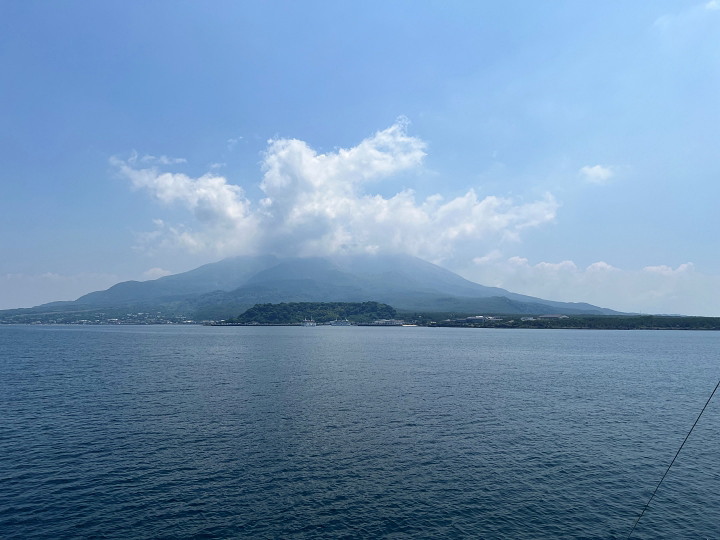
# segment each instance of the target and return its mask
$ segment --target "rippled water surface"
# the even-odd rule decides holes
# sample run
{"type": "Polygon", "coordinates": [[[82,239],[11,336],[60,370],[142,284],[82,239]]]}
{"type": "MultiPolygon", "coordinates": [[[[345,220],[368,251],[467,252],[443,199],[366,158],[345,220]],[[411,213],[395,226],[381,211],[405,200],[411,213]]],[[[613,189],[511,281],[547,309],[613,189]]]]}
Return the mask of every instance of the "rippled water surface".
{"type": "MultiPolygon", "coordinates": [[[[625,538],[720,376],[720,333],[329,327],[100,327],[0,326],[0,538],[233,538],[389,537],[394,538],[625,538]]],[[[634,538],[720,538],[720,395],[712,401],[637,528],[634,538]]]]}

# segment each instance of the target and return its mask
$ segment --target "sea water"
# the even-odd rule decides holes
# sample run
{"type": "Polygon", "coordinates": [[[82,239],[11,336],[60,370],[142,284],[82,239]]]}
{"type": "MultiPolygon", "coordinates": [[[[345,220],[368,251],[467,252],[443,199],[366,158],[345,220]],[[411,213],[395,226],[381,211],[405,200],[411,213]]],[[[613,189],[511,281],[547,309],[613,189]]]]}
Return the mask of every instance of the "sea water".
{"type": "MultiPolygon", "coordinates": [[[[625,538],[719,379],[720,333],[696,332],[323,327],[75,326],[0,326],[0,537],[5,538],[575,538],[625,538]]],[[[720,538],[720,395],[711,402],[636,529],[633,538],[720,538]]]]}

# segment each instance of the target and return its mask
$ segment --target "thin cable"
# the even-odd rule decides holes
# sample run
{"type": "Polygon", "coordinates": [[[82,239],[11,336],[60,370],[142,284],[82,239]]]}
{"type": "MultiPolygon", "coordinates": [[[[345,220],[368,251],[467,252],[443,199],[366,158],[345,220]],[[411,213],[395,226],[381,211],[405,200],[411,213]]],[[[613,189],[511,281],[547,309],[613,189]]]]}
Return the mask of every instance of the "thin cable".
{"type": "Polygon", "coordinates": [[[639,516],[635,522],[627,538],[629,540],[635,529],[639,521],[642,517],[649,506],[663,481],[679,454],[701,417],[706,408],[720,385],[720,380],[711,394],[686,436],[656,487],[650,498],[639,516]]]}

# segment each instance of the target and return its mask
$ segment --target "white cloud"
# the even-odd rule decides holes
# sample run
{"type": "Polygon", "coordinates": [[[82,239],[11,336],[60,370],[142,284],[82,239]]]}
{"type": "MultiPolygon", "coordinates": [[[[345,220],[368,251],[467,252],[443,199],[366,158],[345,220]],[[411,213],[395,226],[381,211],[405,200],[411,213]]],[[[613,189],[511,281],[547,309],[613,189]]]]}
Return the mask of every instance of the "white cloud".
{"type": "Polygon", "coordinates": [[[187,160],[183,158],[176,158],[163,155],[159,156],[147,155],[140,156],[137,152],[133,152],[128,161],[129,163],[134,164],[140,163],[147,165],[170,165],[183,164],[187,162],[187,160]]]}
{"type": "Polygon", "coordinates": [[[584,268],[571,261],[530,263],[528,259],[516,256],[505,258],[496,251],[484,257],[475,257],[474,266],[465,268],[462,274],[469,279],[488,285],[497,286],[516,292],[547,299],[563,301],[584,302],[627,312],[664,313],[678,313],[690,315],[720,316],[720,276],[705,275],[696,271],[692,263],[684,263],[675,268],[666,265],[648,266],[639,270],[626,270],[615,267],[603,261],[596,262],[584,268]]]}
{"type": "Polygon", "coordinates": [[[473,263],[476,265],[483,265],[491,263],[496,262],[502,258],[502,254],[500,250],[495,249],[483,256],[473,258],[473,263]]]}
{"type": "Polygon", "coordinates": [[[651,266],[647,266],[643,268],[643,271],[652,274],[657,274],[663,276],[674,276],[687,273],[690,273],[694,271],[694,265],[691,263],[686,263],[678,266],[678,268],[674,269],[671,267],[665,265],[651,266]]]}
{"type": "Polygon", "coordinates": [[[609,167],[598,165],[592,166],[583,166],[579,172],[587,182],[599,185],[606,184],[614,175],[613,170],[609,167]]]}
{"type": "Polygon", "coordinates": [[[720,10],[720,1],[718,0],[711,0],[705,4],[704,7],[705,9],[714,11],[715,10],[720,10]]]}
{"type": "Polygon", "coordinates": [[[154,267],[149,269],[143,273],[142,277],[147,280],[152,280],[172,274],[172,272],[158,267],[154,267]]]}
{"type": "Polygon", "coordinates": [[[572,272],[576,272],[578,269],[574,262],[566,260],[559,263],[540,262],[535,267],[541,271],[551,273],[572,272]]]}
{"type": "Polygon", "coordinates": [[[121,174],[129,180],[134,188],[147,190],[165,204],[180,203],[190,210],[201,225],[201,230],[196,232],[187,229],[182,226],[168,226],[161,220],[155,220],[156,230],[151,233],[146,233],[142,239],[146,243],[160,242],[164,245],[178,245],[195,252],[210,250],[223,254],[235,251],[247,251],[253,243],[253,238],[257,231],[257,218],[251,212],[250,203],[244,196],[243,190],[238,186],[229,184],[225,178],[209,173],[197,178],[192,178],[184,174],[160,172],[156,167],[137,169],[130,163],[114,158],[111,162],[116,166],[121,174]]]}
{"type": "Polygon", "coordinates": [[[162,172],[155,167],[143,169],[117,159],[113,162],[134,187],[147,190],[162,202],[181,204],[193,212],[197,222],[194,228],[157,222],[155,231],[146,234],[144,240],[148,245],[179,246],[195,252],[208,251],[222,255],[258,252],[272,252],[285,255],[319,255],[338,252],[403,251],[436,261],[452,259],[454,254],[485,242],[517,241],[525,229],[540,226],[554,220],[558,204],[550,193],[530,203],[493,195],[480,199],[472,188],[462,195],[446,201],[440,194],[418,200],[413,190],[405,189],[388,198],[371,192],[374,183],[402,172],[419,168],[425,155],[426,143],[407,134],[407,121],[402,119],[392,126],[369,137],[355,147],[319,154],[305,142],[295,139],[270,140],[262,163],[263,177],[259,187],[265,195],[254,204],[246,198],[242,189],[221,176],[210,173],[195,179],[183,174],[162,172]]]}
{"type": "Polygon", "coordinates": [[[595,273],[608,272],[618,271],[618,269],[614,267],[603,261],[599,261],[591,264],[587,267],[586,271],[590,273],[595,273]]]}

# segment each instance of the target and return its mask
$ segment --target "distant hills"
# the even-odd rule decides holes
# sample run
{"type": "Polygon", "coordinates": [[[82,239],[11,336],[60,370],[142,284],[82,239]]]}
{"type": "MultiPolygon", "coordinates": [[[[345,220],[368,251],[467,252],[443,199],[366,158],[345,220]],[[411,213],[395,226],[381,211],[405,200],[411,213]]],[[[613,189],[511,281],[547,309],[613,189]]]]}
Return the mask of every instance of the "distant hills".
{"type": "Polygon", "coordinates": [[[236,316],[257,303],[302,302],[381,302],[403,311],[512,314],[618,315],[616,311],[583,303],[557,302],[514,293],[500,288],[483,286],[465,279],[450,271],[415,257],[404,255],[352,255],[306,258],[283,258],[268,255],[236,257],[205,265],[190,271],[143,282],[131,281],[119,283],[106,290],[89,293],[71,302],[55,302],[32,308],[0,311],[0,322],[27,322],[54,317],[65,322],[74,317],[89,318],[100,312],[106,317],[140,312],[195,320],[222,319],[236,316]]]}

